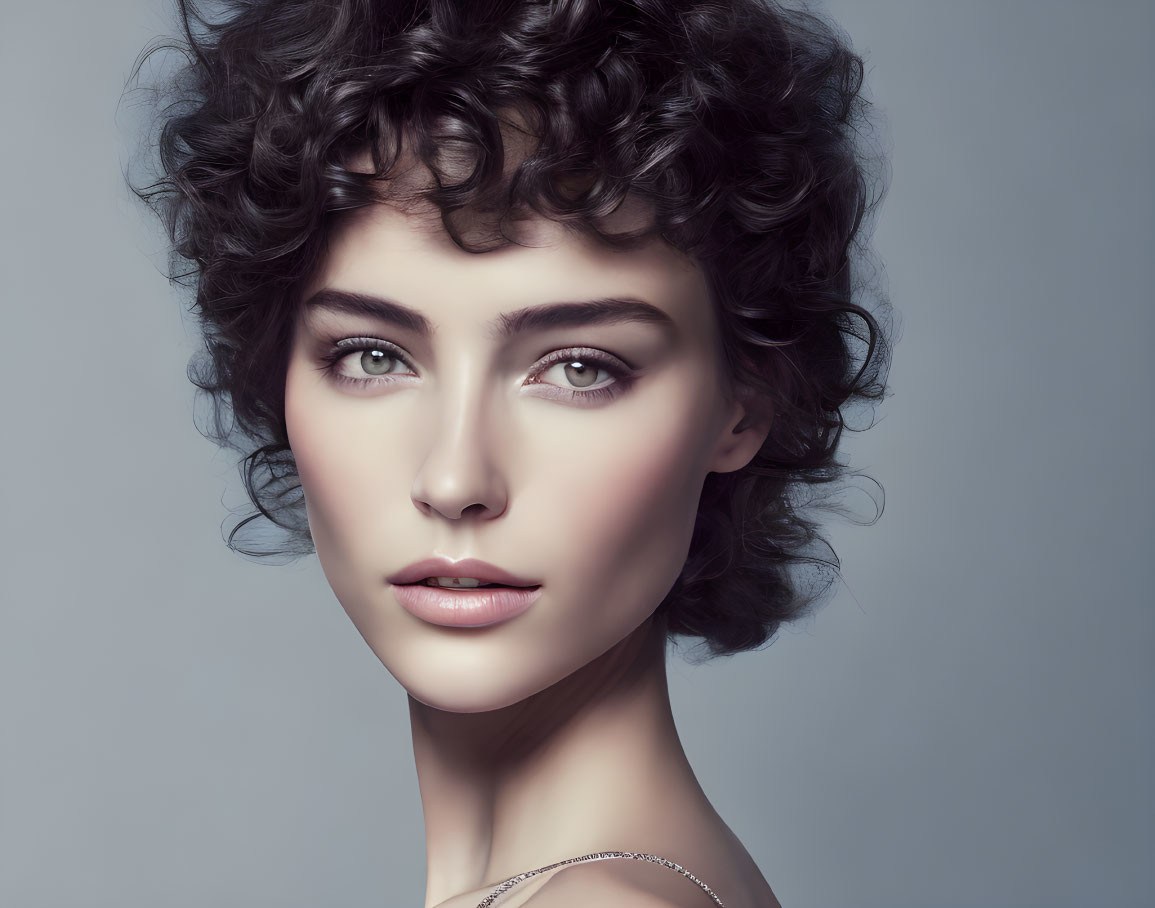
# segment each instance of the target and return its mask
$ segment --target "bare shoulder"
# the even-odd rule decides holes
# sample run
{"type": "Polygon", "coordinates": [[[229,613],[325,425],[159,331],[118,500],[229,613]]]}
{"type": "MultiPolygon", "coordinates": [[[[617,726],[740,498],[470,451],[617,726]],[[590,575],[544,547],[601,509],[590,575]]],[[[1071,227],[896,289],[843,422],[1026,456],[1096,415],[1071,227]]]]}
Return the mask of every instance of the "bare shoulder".
{"type": "Polygon", "coordinates": [[[525,908],[587,908],[591,905],[611,905],[623,908],[716,908],[716,902],[695,883],[674,870],[647,861],[615,859],[573,865],[560,870],[525,903],[525,908]]]}

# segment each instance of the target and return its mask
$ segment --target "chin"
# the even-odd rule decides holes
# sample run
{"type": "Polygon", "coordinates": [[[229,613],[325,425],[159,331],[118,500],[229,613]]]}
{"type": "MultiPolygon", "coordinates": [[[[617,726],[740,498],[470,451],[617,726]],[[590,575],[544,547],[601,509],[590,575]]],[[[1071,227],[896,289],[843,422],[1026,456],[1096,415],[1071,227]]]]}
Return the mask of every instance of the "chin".
{"type": "Polygon", "coordinates": [[[550,686],[527,683],[514,683],[496,684],[492,683],[448,684],[440,682],[431,684],[402,684],[411,698],[431,708],[447,712],[463,714],[475,714],[496,711],[521,703],[550,686]]]}
{"type": "Polygon", "coordinates": [[[423,646],[411,644],[399,659],[396,654],[377,653],[382,662],[411,698],[431,708],[454,713],[480,713],[503,709],[521,702],[548,688],[570,674],[558,662],[537,666],[524,653],[510,652],[508,647],[488,647],[478,640],[441,640],[446,646],[423,646]]]}
{"type": "Polygon", "coordinates": [[[383,664],[414,700],[434,709],[460,714],[492,712],[522,703],[548,691],[558,696],[547,696],[537,704],[549,714],[572,707],[637,661],[655,628],[644,619],[635,629],[624,628],[608,642],[593,637],[577,639],[570,635],[565,646],[545,646],[522,640],[511,640],[496,633],[489,637],[447,636],[434,640],[408,641],[402,652],[387,653],[374,648],[383,664]]]}
{"type": "Polygon", "coordinates": [[[486,691],[480,692],[476,691],[417,688],[406,686],[407,693],[414,700],[428,707],[444,712],[462,714],[477,714],[496,711],[520,702],[528,696],[514,691],[486,691]]]}

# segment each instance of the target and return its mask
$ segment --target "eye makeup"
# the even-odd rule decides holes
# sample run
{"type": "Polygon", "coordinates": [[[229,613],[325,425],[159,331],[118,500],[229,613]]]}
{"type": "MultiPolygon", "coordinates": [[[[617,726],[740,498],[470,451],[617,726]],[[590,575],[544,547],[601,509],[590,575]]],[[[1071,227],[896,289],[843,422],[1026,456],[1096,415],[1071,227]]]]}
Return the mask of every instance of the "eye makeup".
{"type": "MultiPolygon", "coordinates": [[[[321,356],[321,371],[329,379],[339,385],[356,390],[362,390],[416,376],[416,370],[403,349],[396,345],[378,338],[366,337],[349,337],[334,342],[329,350],[321,356]],[[378,353],[382,356],[371,358],[378,362],[394,361],[408,368],[410,373],[365,373],[366,377],[350,375],[341,370],[346,361],[357,363],[356,357],[359,353],[362,364],[366,353],[378,353]]],[[[354,365],[355,370],[360,365],[354,365]]]]}
{"type": "MultiPolygon", "coordinates": [[[[621,359],[605,351],[584,347],[570,347],[556,350],[541,358],[529,371],[523,387],[533,388],[533,396],[579,405],[592,405],[610,400],[627,390],[636,378],[635,370],[621,359]],[[587,388],[568,386],[544,380],[543,376],[560,364],[566,367],[591,368],[595,371],[595,386],[587,388]]],[[[333,342],[330,348],[320,356],[322,373],[337,385],[358,393],[371,392],[388,385],[418,377],[416,369],[403,349],[388,341],[370,337],[349,337],[333,342]],[[369,361],[380,364],[391,361],[410,371],[368,372],[365,368],[365,355],[379,353],[369,361]]]]}
{"type": "Polygon", "coordinates": [[[583,347],[577,347],[557,350],[547,355],[532,367],[524,386],[535,388],[535,396],[587,405],[610,400],[627,390],[636,376],[633,370],[619,358],[600,350],[583,347]],[[586,389],[568,387],[541,380],[543,376],[557,365],[579,365],[595,368],[597,372],[604,372],[613,380],[609,383],[586,389]]]}

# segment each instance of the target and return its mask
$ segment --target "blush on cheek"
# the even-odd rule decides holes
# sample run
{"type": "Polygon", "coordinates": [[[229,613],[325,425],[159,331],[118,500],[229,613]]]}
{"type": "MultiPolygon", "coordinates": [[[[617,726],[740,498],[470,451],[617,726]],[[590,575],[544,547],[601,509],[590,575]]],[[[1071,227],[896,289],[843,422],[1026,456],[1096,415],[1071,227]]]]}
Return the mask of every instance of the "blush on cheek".
{"type": "Polygon", "coordinates": [[[366,527],[353,502],[347,500],[346,490],[342,488],[342,472],[307,444],[302,444],[298,462],[298,470],[305,496],[308,524],[319,564],[334,594],[360,631],[364,633],[363,620],[359,617],[364,606],[365,580],[373,575],[375,566],[366,556],[363,543],[366,527]]]}
{"type": "Polygon", "coordinates": [[[321,547],[340,553],[354,554],[365,539],[372,539],[381,532],[375,525],[374,514],[378,511],[366,485],[357,481],[360,475],[355,467],[335,458],[312,459],[307,448],[304,456],[298,460],[298,468],[306,497],[309,520],[320,555],[321,547]]]}
{"type": "Polygon", "coordinates": [[[638,460],[618,485],[622,506],[620,517],[622,540],[621,550],[635,560],[642,558],[656,567],[655,561],[681,565],[692,531],[702,484],[700,478],[687,460],[684,450],[660,450],[638,460]]]}
{"type": "Polygon", "coordinates": [[[567,535],[573,542],[572,552],[581,556],[580,576],[599,588],[589,590],[591,603],[598,603],[636,624],[655,608],[676,580],[688,551],[703,480],[693,446],[683,437],[674,439],[652,439],[652,443],[616,452],[595,475],[586,473],[586,482],[571,485],[567,535]]]}
{"type": "Polygon", "coordinates": [[[291,366],[287,382],[285,409],[287,434],[304,495],[310,531],[324,568],[327,553],[340,546],[334,545],[344,523],[341,504],[343,472],[334,461],[337,452],[331,450],[334,438],[338,438],[318,415],[323,413],[307,389],[294,382],[294,373],[291,366]]]}

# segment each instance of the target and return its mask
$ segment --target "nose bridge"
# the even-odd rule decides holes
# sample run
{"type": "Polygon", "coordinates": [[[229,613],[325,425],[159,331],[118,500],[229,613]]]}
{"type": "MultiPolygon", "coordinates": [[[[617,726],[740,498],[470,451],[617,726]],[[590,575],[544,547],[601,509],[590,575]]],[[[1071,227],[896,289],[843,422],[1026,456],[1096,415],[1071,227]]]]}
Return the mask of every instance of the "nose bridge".
{"type": "Polygon", "coordinates": [[[448,518],[459,519],[471,509],[480,511],[480,516],[491,518],[503,513],[507,504],[507,489],[493,447],[493,426],[489,388],[476,363],[462,365],[430,391],[427,398],[430,438],[425,458],[415,476],[411,496],[416,506],[422,510],[431,509],[448,518]]]}

